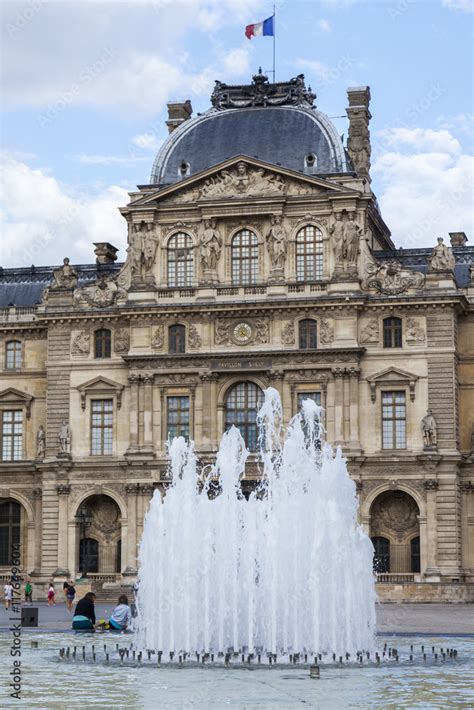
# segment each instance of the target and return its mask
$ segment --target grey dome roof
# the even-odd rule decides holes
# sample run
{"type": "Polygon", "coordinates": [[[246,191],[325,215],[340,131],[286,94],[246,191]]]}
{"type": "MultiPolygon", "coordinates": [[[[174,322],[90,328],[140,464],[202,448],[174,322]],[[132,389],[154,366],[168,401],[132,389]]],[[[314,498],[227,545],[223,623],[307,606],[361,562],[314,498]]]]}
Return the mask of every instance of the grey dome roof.
{"type": "Polygon", "coordinates": [[[150,183],[160,185],[173,184],[183,179],[182,165],[187,164],[186,177],[207,169],[236,155],[245,155],[307,174],[326,174],[347,172],[351,170],[341,139],[328,117],[310,104],[314,94],[308,94],[279,98],[287,87],[295,94],[301,84],[300,77],[285,84],[264,84],[258,97],[261,101],[257,105],[255,96],[260,89],[253,84],[245,87],[229,87],[218,82],[212,98],[215,107],[201,115],[185,121],[169,135],[158,154],[152,169],[150,183]],[[305,157],[311,154],[317,157],[312,167],[305,166],[305,157]],[[262,90],[267,93],[260,99],[262,90]]]}

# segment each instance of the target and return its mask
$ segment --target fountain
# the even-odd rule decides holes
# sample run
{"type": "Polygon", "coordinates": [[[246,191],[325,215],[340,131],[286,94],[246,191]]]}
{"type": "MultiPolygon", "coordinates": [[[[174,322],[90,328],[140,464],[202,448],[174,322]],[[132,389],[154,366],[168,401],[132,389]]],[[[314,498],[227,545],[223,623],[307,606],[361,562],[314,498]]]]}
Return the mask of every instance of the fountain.
{"type": "Polygon", "coordinates": [[[146,516],[139,554],[140,564],[136,637],[138,648],[152,651],[176,663],[188,658],[203,663],[213,659],[238,659],[248,663],[264,657],[268,662],[344,658],[375,652],[375,590],[372,566],[373,546],[357,521],[357,496],[340,449],[335,452],[324,442],[320,408],[310,399],[303,401],[302,411],[289,422],[286,434],[282,439],[282,408],[278,391],[268,388],[258,415],[261,476],[257,488],[246,500],[239,485],[249,454],[238,429],[233,427],[223,435],[214,466],[198,475],[197,460],[193,443],[176,437],[169,446],[171,484],[163,501],[156,490],[146,516]]]}

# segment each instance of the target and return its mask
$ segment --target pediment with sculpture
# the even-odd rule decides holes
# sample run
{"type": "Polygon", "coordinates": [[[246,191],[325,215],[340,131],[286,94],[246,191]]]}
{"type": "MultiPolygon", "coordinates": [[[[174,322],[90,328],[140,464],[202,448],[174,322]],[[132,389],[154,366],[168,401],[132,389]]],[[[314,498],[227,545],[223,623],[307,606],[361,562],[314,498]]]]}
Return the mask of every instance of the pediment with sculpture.
{"type": "Polygon", "coordinates": [[[354,191],[318,177],[308,176],[286,169],[280,170],[273,165],[243,156],[238,156],[208,170],[186,179],[181,182],[149,194],[133,202],[133,207],[157,201],[161,203],[183,203],[224,198],[253,198],[278,195],[283,196],[319,196],[328,193],[341,193],[349,195],[356,195],[354,191]]]}

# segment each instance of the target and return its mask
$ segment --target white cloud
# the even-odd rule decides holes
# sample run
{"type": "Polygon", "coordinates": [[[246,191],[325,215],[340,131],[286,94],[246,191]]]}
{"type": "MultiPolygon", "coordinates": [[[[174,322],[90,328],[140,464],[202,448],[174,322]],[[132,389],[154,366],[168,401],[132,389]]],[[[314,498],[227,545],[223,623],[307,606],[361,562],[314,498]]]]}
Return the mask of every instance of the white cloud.
{"type": "MultiPolygon", "coordinates": [[[[181,2],[163,2],[135,3],[132,12],[129,3],[63,3],[43,2],[37,13],[14,33],[4,30],[3,57],[10,70],[3,75],[3,102],[10,108],[40,108],[39,125],[45,125],[67,106],[78,104],[121,108],[138,113],[157,115],[168,99],[176,96],[209,94],[216,76],[224,80],[247,76],[252,48],[232,47],[223,49],[216,41],[220,28],[237,20],[242,20],[242,37],[239,42],[244,43],[244,16],[248,22],[265,10],[263,0],[188,0],[181,2]],[[200,30],[209,33],[211,42],[206,66],[196,66],[186,53],[188,33],[195,33],[200,30]],[[65,26],[74,27],[74,42],[64,30],[65,26]],[[44,37],[54,37],[54,42],[45,43],[44,37]],[[137,51],[136,38],[139,34],[140,40],[137,51]]],[[[6,3],[4,26],[16,21],[18,14],[29,3],[6,3]]]]}
{"type": "Polygon", "coordinates": [[[95,154],[81,154],[75,157],[81,164],[98,165],[110,165],[123,164],[127,165],[139,162],[145,161],[149,162],[149,156],[119,156],[95,154]]]}
{"type": "Polygon", "coordinates": [[[474,0],[442,0],[442,4],[443,6],[456,11],[470,13],[474,12],[474,0]]]}
{"type": "Polygon", "coordinates": [[[444,129],[435,130],[431,129],[399,127],[379,131],[378,135],[387,146],[401,146],[410,147],[418,151],[425,151],[444,152],[452,154],[459,153],[461,149],[460,143],[448,130],[444,129]]]}
{"type": "Polygon", "coordinates": [[[464,231],[472,236],[474,225],[473,207],[474,157],[460,152],[457,140],[447,132],[424,129],[404,129],[394,128],[386,137],[392,149],[380,155],[375,161],[372,169],[373,175],[381,188],[379,200],[383,217],[391,229],[396,245],[407,247],[427,246],[435,243],[436,237],[445,236],[452,231],[464,231]]]}
{"type": "Polygon", "coordinates": [[[151,150],[156,151],[162,143],[154,133],[145,132],[145,133],[135,135],[132,139],[132,144],[143,150],[151,150]]]}
{"type": "Polygon", "coordinates": [[[53,177],[46,175],[44,170],[33,169],[25,163],[6,155],[3,160],[2,191],[4,202],[2,209],[2,251],[0,262],[4,266],[13,266],[21,264],[58,264],[65,255],[75,262],[90,262],[94,261],[92,241],[109,241],[124,251],[126,244],[126,223],[116,208],[127,203],[129,199],[127,191],[118,186],[111,186],[94,195],[76,192],[67,186],[62,185],[53,177]]]}
{"type": "Polygon", "coordinates": [[[440,128],[468,135],[470,137],[474,136],[474,114],[470,113],[462,113],[464,114],[450,115],[443,115],[438,117],[437,122],[440,128]]]}
{"type": "Polygon", "coordinates": [[[332,29],[329,21],[325,19],[320,19],[316,24],[317,26],[322,32],[329,33],[333,30],[332,29]]]}

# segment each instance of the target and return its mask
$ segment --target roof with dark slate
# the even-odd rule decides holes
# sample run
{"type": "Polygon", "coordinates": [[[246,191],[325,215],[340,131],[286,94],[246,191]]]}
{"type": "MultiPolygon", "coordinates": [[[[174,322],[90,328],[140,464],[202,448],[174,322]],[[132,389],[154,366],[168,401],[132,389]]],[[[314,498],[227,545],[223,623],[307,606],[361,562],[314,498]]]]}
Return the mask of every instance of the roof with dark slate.
{"type": "Polygon", "coordinates": [[[254,77],[252,84],[232,87],[217,81],[211,100],[213,108],[203,114],[185,121],[169,135],[157,156],[151,174],[150,183],[163,186],[178,182],[185,176],[193,175],[237,155],[243,155],[311,175],[322,175],[352,172],[341,138],[328,117],[313,106],[315,95],[305,87],[303,75],[286,82],[270,84],[265,76],[260,73],[254,77]],[[315,156],[316,159],[307,164],[307,156],[315,156]]]}

